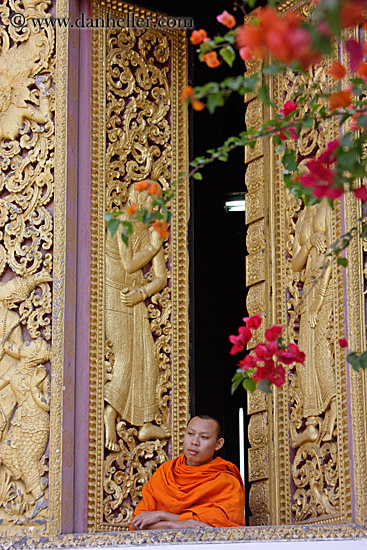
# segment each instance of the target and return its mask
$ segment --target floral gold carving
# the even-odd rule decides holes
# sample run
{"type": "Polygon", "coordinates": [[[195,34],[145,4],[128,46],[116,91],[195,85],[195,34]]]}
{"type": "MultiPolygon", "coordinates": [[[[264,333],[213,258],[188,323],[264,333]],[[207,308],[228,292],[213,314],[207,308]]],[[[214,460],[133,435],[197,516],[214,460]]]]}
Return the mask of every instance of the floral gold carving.
{"type": "Polygon", "coordinates": [[[268,478],[269,474],[268,469],[268,449],[266,445],[260,447],[252,448],[248,449],[249,459],[249,470],[248,477],[250,482],[251,482],[268,478]]]}
{"type": "Polygon", "coordinates": [[[250,316],[254,315],[259,312],[263,312],[265,309],[265,283],[262,282],[255,285],[251,286],[248,290],[246,301],[247,309],[250,316]]]}
{"type": "Polygon", "coordinates": [[[249,254],[255,254],[259,252],[264,248],[265,244],[265,231],[264,220],[262,219],[251,224],[248,229],[246,239],[247,250],[249,254]]]}
{"type": "Polygon", "coordinates": [[[263,411],[262,413],[252,414],[249,422],[248,433],[249,442],[253,448],[254,447],[261,446],[267,444],[268,439],[267,434],[267,413],[263,411]]]}
{"type": "Polygon", "coordinates": [[[246,257],[246,282],[247,286],[250,286],[264,280],[265,278],[265,255],[263,250],[257,253],[246,257]]]}
{"type": "Polygon", "coordinates": [[[260,516],[269,513],[269,497],[268,493],[269,489],[269,482],[266,480],[263,481],[258,481],[253,483],[249,492],[249,504],[251,512],[253,516],[260,516]]]}
{"type": "Polygon", "coordinates": [[[51,288],[53,264],[53,212],[55,137],[54,114],[55,109],[54,70],[54,30],[46,26],[36,29],[30,19],[47,17],[48,4],[30,0],[21,4],[9,0],[3,4],[1,11],[0,92],[0,183],[1,187],[0,210],[0,397],[0,519],[3,527],[14,532],[24,531],[30,527],[40,533],[46,531],[48,526],[48,489],[49,481],[47,448],[50,435],[50,413],[51,393],[49,368],[45,365],[50,359],[51,320],[52,302],[51,288]],[[20,29],[10,23],[15,12],[24,19],[24,26],[20,29]]]}
{"type": "Polygon", "coordinates": [[[259,159],[255,160],[248,165],[246,169],[245,182],[248,192],[252,192],[263,188],[264,182],[264,177],[263,175],[264,171],[263,160],[259,159]]]}
{"type": "Polygon", "coordinates": [[[249,416],[262,411],[266,411],[267,409],[266,395],[262,391],[256,390],[253,394],[249,393],[247,395],[247,399],[248,404],[247,406],[249,416]]]}
{"type": "Polygon", "coordinates": [[[246,224],[249,224],[264,216],[264,192],[263,187],[257,191],[246,193],[246,209],[245,213],[246,219],[246,224]]]}

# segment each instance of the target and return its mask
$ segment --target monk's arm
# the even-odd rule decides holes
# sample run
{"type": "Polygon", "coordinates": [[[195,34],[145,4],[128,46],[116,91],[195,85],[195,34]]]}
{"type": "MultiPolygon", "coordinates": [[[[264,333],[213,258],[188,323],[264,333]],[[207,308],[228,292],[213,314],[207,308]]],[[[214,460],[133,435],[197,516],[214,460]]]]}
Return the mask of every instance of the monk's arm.
{"type": "Polygon", "coordinates": [[[198,528],[210,528],[210,525],[202,522],[190,519],[189,520],[178,521],[179,515],[161,510],[159,511],[148,511],[142,512],[133,518],[131,525],[133,530],[138,530],[171,529],[198,528]]]}

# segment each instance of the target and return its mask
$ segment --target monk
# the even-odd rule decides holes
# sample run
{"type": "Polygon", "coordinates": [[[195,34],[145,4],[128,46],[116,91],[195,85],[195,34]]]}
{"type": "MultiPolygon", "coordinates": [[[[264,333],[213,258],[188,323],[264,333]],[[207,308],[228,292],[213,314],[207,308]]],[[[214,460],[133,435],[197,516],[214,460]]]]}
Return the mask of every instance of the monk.
{"type": "Polygon", "coordinates": [[[239,471],[235,465],[218,457],[213,459],[213,454],[223,446],[224,440],[221,426],[218,420],[208,415],[194,416],[188,423],[184,439],[183,454],[173,460],[163,463],[144,487],[142,493],[142,500],[137,506],[130,526],[130,530],[153,529],[173,529],[245,526],[244,511],[244,486],[239,471]]]}

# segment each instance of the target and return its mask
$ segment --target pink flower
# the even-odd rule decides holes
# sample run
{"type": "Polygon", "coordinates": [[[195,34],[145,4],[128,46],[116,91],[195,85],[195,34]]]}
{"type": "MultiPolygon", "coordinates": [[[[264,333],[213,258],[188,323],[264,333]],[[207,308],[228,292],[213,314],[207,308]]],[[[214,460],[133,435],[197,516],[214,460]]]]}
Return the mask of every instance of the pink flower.
{"type": "Polygon", "coordinates": [[[270,342],[271,342],[275,340],[280,336],[284,327],[284,325],[281,326],[275,325],[274,324],[271,328],[266,330],[265,333],[265,338],[270,342]]]}
{"type": "Polygon", "coordinates": [[[279,361],[285,364],[290,364],[296,362],[304,364],[305,358],[305,353],[299,350],[298,346],[293,343],[288,344],[288,349],[283,349],[279,351],[277,355],[279,361]]]}
{"type": "Polygon", "coordinates": [[[346,49],[350,57],[349,62],[350,70],[354,72],[357,70],[363,59],[363,50],[361,44],[355,40],[349,38],[345,44],[346,49]]]}
{"type": "Polygon", "coordinates": [[[362,186],[358,188],[353,190],[353,192],[356,197],[357,198],[364,202],[365,201],[367,201],[367,190],[366,186],[362,185],[362,186]]]}
{"type": "Polygon", "coordinates": [[[243,318],[243,320],[246,324],[246,328],[247,327],[250,329],[258,329],[262,322],[262,319],[259,314],[257,314],[251,317],[247,317],[243,318]]]}
{"type": "Polygon", "coordinates": [[[233,355],[243,350],[251,338],[252,337],[252,333],[250,329],[246,327],[239,327],[238,331],[239,335],[230,335],[229,338],[230,341],[233,345],[230,351],[230,354],[233,355]]]}
{"type": "Polygon", "coordinates": [[[225,9],[221,14],[216,17],[217,21],[219,22],[228,28],[232,28],[237,24],[233,15],[228,13],[225,9]]]}
{"type": "Polygon", "coordinates": [[[239,56],[245,61],[250,61],[254,59],[254,55],[252,49],[246,46],[239,49],[239,56]]]}
{"type": "Polygon", "coordinates": [[[238,364],[239,367],[244,370],[247,370],[251,368],[256,368],[257,365],[256,360],[252,355],[249,354],[245,356],[238,364]]]}
{"type": "Polygon", "coordinates": [[[294,139],[294,140],[298,138],[295,128],[288,128],[287,131],[291,134],[290,137],[290,138],[282,131],[280,131],[280,138],[284,141],[286,141],[288,139],[294,139]]]}
{"type": "Polygon", "coordinates": [[[297,103],[292,101],[288,101],[283,105],[283,109],[279,111],[281,112],[279,113],[283,113],[285,117],[287,116],[297,109],[298,107],[297,103]]]}
{"type": "Polygon", "coordinates": [[[338,342],[341,348],[345,348],[348,347],[348,343],[346,339],[344,338],[342,338],[338,340],[338,342]]]}
{"type": "Polygon", "coordinates": [[[271,341],[264,344],[260,343],[255,346],[254,351],[255,354],[258,359],[263,360],[270,360],[276,354],[278,350],[278,346],[276,341],[271,341]]]}

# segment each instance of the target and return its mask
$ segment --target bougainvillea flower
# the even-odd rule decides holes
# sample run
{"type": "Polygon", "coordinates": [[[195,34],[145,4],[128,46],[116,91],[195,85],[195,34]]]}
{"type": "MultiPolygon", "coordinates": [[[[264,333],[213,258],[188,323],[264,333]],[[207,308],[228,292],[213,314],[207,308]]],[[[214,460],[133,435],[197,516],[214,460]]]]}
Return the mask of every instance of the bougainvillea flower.
{"type": "Polygon", "coordinates": [[[305,359],[305,353],[299,350],[298,346],[293,343],[288,344],[288,349],[280,349],[277,355],[279,361],[285,364],[293,364],[291,363],[296,362],[304,364],[305,359]]]}
{"type": "Polygon", "coordinates": [[[283,106],[283,107],[280,111],[280,113],[284,114],[285,117],[292,113],[293,112],[298,108],[298,104],[295,102],[291,101],[287,101],[283,106]]]}
{"type": "Polygon", "coordinates": [[[294,139],[294,140],[298,138],[297,134],[296,129],[292,127],[287,129],[287,132],[289,132],[290,136],[289,136],[282,131],[280,131],[279,135],[282,140],[285,141],[289,139],[294,139]]]}
{"type": "Polygon", "coordinates": [[[161,188],[160,188],[158,183],[151,183],[149,187],[149,194],[159,196],[161,195],[161,188]]]}
{"type": "Polygon", "coordinates": [[[232,28],[236,25],[236,21],[233,15],[228,13],[225,9],[221,14],[216,17],[217,21],[222,24],[228,28],[232,28]]]}
{"type": "Polygon", "coordinates": [[[316,185],[313,191],[314,196],[318,198],[328,197],[330,200],[334,200],[341,197],[342,196],[344,192],[343,188],[339,186],[335,187],[335,186],[320,185],[316,185]]]}
{"type": "Polygon", "coordinates": [[[180,100],[183,101],[191,97],[193,97],[194,93],[194,90],[192,86],[186,86],[184,90],[180,95],[180,100]]]}
{"type": "Polygon", "coordinates": [[[341,27],[344,28],[352,27],[359,24],[363,22],[364,18],[364,14],[366,7],[365,1],[355,0],[350,0],[352,1],[343,2],[341,7],[340,18],[341,27]]]}
{"type": "Polygon", "coordinates": [[[207,65],[207,66],[211,68],[215,68],[219,66],[220,64],[220,62],[215,51],[212,51],[207,53],[202,56],[202,61],[204,61],[207,65]]]}
{"type": "Polygon", "coordinates": [[[362,77],[367,77],[367,63],[361,63],[358,68],[357,70],[357,74],[362,77]]]}
{"type": "Polygon", "coordinates": [[[285,381],[285,370],[283,366],[281,365],[277,365],[272,371],[268,377],[269,381],[277,387],[279,387],[283,385],[285,381]]]}
{"type": "Polygon", "coordinates": [[[349,62],[350,70],[354,72],[357,70],[363,59],[363,50],[361,44],[355,40],[350,39],[345,42],[346,51],[349,55],[349,62]]]}
{"type": "Polygon", "coordinates": [[[341,348],[345,348],[348,347],[348,343],[346,339],[344,338],[342,338],[338,340],[339,345],[341,348]]]}
{"type": "Polygon", "coordinates": [[[356,198],[357,198],[364,202],[367,201],[367,187],[363,185],[362,186],[358,188],[353,190],[353,192],[356,198]]]}
{"type": "Polygon", "coordinates": [[[270,342],[271,342],[277,339],[281,334],[284,327],[284,325],[280,326],[276,325],[273,325],[273,326],[265,331],[265,338],[270,342]]]}
{"type": "Polygon", "coordinates": [[[247,370],[250,368],[256,368],[257,364],[256,360],[252,355],[248,354],[238,363],[238,366],[243,370],[247,370]]]}
{"type": "Polygon", "coordinates": [[[229,338],[230,341],[233,345],[230,351],[230,354],[233,355],[243,350],[252,337],[252,333],[250,329],[246,327],[239,327],[238,331],[238,335],[230,335],[229,338]]]}
{"type": "Polygon", "coordinates": [[[195,98],[191,101],[192,108],[196,111],[202,111],[205,107],[205,103],[195,98]]]}
{"type": "Polygon", "coordinates": [[[341,90],[339,91],[334,93],[329,96],[329,104],[330,110],[334,110],[340,107],[346,107],[350,104],[351,100],[351,91],[349,90],[341,90]]]}
{"type": "Polygon", "coordinates": [[[336,162],[337,158],[335,154],[335,149],[340,145],[339,140],[332,140],[334,141],[328,143],[325,151],[319,155],[318,160],[327,165],[328,165],[332,164],[336,162]]]}
{"type": "Polygon", "coordinates": [[[239,56],[245,61],[251,61],[254,57],[254,55],[252,49],[246,46],[239,49],[239,56]]]}
{"type": "Polygon", "coordinates": [[[134,216],[136,212],[137,208],[137,206],[136,204],[132,204],[132,205],[126,208],[126,211],[129,216],[134,216]]]}
{"type": "Polygon", "coordinates": [[[198,30],[194,30],[191,35],[190,40],[193,45],[197,45],[203,42],[206,37],[207,39],[207,33],[204,29],[200,29],[198,30]]]}
{"type": "Polygon", "coordinates": [[[346,70],[344,66],[340,63],[338,61],[334,60],[332,65],[328,73],[329,74],[336,80],[341,80],[346,74],[346,70]]]}
{"type": "Polygon", "coordinates": [[[257,314],[251,317],[244,317],[243,320],[246,324],[247,327],[251,329],[257,329],[261,325],[262,321],[261,315],[257,314]]]}
{"type": "Polygon", "coordinates": [[[266,343],[267,344],[261,343],[256,345],[253,351],[254,351],[256,357],[261,360],[270,360],[277,353],[278,349],[278,345],[276,341],[271,341],[266,343]]]}
{"type": "Polygon", "coordinates": [[[169,234],[168,230],[169,226],[168,222],[160,220],[157,220],[152,223],[152,227],[158,232],[162,239],[168,239],[169,235],[169,234]]]}
{"type": "Polygon", "coordinates": [[[135,188],[137,191],[141,191],[149,189],[149,188],[151,184],[149,180],[145,180],[145,181],[135,183],[135,188]]]}

